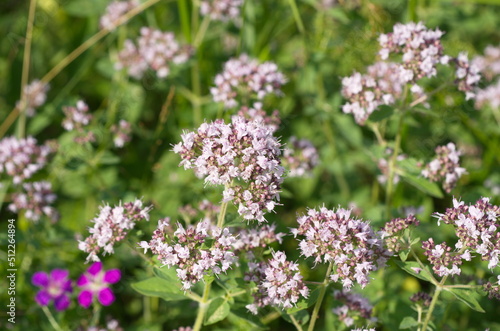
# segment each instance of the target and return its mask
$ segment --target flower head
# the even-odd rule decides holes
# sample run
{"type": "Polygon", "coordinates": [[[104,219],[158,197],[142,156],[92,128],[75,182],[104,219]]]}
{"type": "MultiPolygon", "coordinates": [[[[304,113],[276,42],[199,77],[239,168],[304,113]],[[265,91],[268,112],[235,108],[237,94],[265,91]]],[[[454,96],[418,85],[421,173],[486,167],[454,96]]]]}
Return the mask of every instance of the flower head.
{"type": "Polygon", "coordinates": [[[231,59],[225,63],[223,72],[215,77],[215,87],[211,88],[211,92],[215,102],[223,102],[226,108],[232,108],[238,106],[241,97],[261,100],[267,95],[272,93],[277,94],[281,93],[280,87],[286,82],[284,75],[278,71],[277,65],[271,62],[266,62],[259,64],[257,60],[251,58],[244,53],[239,58],[231,59]]]}
{"type": "Polygon", "coordinates": [[[180,164],[186,169],[194,168],[198,177],[205,177],[205,183],[216,185],[226,185],[223,194],[223,201],[231,201],[238,206],[238,212],[246,220],[257,220],[264,223],[264,213],[273,210],[279,197],[280,187],[284,170],[280,163],[280,144],[269,129],[262,122],[248,121],[241,117],[233,117],[232,123],[226,124],[221,120],[210,123],[203,123],[196,132],[185,132],[182,136],[183,141],[174,146],[174,152],[180,154],[182,160],[180,164]]]}
{"type": "Polygon", "coordinates": [[[243,4],[243,0],[205,0],[201,1],[200,8],[201,15],[205,16],[209,15],[211,19],[226,22],[224,21],[235,20],[239,17],[240,13],[240,8],[243,4]]]}
{"type": "Polygon", "coordinates": [[[318,210],[310,209],[306,215],[300,216],[297,220],[299,227],[291,230],[294,236],[300,235],[306,237],[299,242],[301,254],[306,257],[314,257],[316,263],[334,263],[335,269],[331,277],[334,282],[341,281],[345,289],[350,289],[356,282],[365,288],[369,281],[369,273],[384,266],[390,253],[384,249],[383,241],[377,235],[369,224],[350,216],[351,211],[343,209],[331,210],[322,207],[318,210]]]}
{"type": "Polygon", "coordinates": [[[99,261],[98,253],[102,252],[110,254],[114,253],[114,245],[125,238],[129,231],[135,227],[136,222],[143,220],[149,220],[149,212],[152,207],[143,207],[142,200],[137,200],[113,207],[108,206],[100,207],[99,215],[91,221],[95,225],[89,229],[90,235],[83,241],[79,241],[79,249],[88,253],[87,261],[99,261]]]}
{"type": "Polygon", "coordinates": [[[53,269],[50,274],[43,272],[36,272],[32,277],[32,284],[41,288],[35,297],[35,301],[42,306],[47,306],[53,299],[56,310],[61,311],[67,309],[70,303],[69,295],[72,291],[72,286],[71,281],[68,277],[70,273],[66,270],[60,269],[53,269]]]}
{"type": "Polygon", "coordinates": [[[120,148],[124,147],[125,143],[129,142],[131,139],[130,135],[132,130],[131,129],[131,124],[123,119],[119,121],[118,125],[113,125],[111,128],[111,132],[114,134],[113,141],[115,147],[120,148]]]}
{"type": "Polygon", "coordinates": [[[342,290],[336,290],[334,293],[334,299],[342,303],[343,304],[332,309],[333,313],[338,316],[339,320],[344,323],[348,327],[354,325],[355,321],[359,321],[360,317],[363,321],[375,322],[378,320],[374,317],[372,317],[372,313],[373,307],[368,300],[359,294],[350,291],[342,290]]]}
{"type": "Polygon", "coordinates": [[[35,112],[35,109],[41,106],[45,103],[46,99],[46,95],[49,89],[49,85],[45,83],[38,80],[33,80],[30,84],[23,87],[23,89],[25,104],[21,104],[21,100],[17,102],[16,107],[25,107],[20,111],[25,111],[27,116],[30,117],[34,116],[35,112]]]}
{"type": "Polygon", "coordinates": [[[309,140],[305,139],[298,139],[294,136],[292,136],[283,153],[283,164],[285,168],[289,169],[289,177],[303,177],[311,174],[312,170],[316,167],[319,162],[319,156],[317,150],[309,140]]]}
{"type": "Polygon", "coordinates": [[[25,183],[22,186],[22,192],[17,192],[12,194],[12,201],[7,208],[14,213],[18,213],[24,210],[26,218],[36,222],[44,215],[48,217],[54,222],[58,220],[59,216],[57,210],[50,205],[56,200],[56,195],[52,192],[51,183],[45,181],[25,183]]]}
{"type": "Polygon", "coordinates": [[[131,0],[129,1],[114,1],[109,4],[106,8],[106,12],[100,19],[100,26],[102,29],[113,30],[116,28],[119,21],[122,16],[139,5],[139,2],[136,0],[131,0]]]}
{"type": "Polygon", "coordinates": [[[95,136],[93,132],[87,131],[85,127],[89,124],[92,118],[92,115],[88,113],[88,107],[86,103],[80,100],[76,103],[76,107],[69,106],[63,107],[63,111],[67,117],[63,120],[62,125],[67,131],[76,131],[78,135],[75,138],[75,142],[82,144],[95,141],[95,136]]]}
{"type": "Polygon", "coordinates": [[[458,89],[466,93],[466,100],[476,97],[476,93],[477,85],[481,78],[478,67],[473,63],[469,62],[467,54],[463,52],[458,55],[457,59],[452,59],[456,66],[456,74],[455,72],[456,80],[456,84],[458,85],[458,89]]]}
{"type": "Polygon", "coordinates": [[[439,146],[435,149],[437,157],[430,162],[422,171],[422,175],[434,182],[439,181],[443,181],[442,185],[444,190],[449,193],[455,187],[458,180],[462,175],[466,173],[465,169],[459,166],[459,159],[461,152],[456,147],[454,143],[449,143],[444,146],[439,146]]]}
{"type": "Polygon", "coordinates": [[[115,300],[114,294],[109,287],[110,284],[117,283],[121,277],[121,273],[119,269],[113,269],[106,271],[102,270],[102,262],[94,262],[87,270],[84,274],[81,275],[77,282],[77,286],[80,287],[81,292],[78,296],[78,302],[82,307],[87,308],[91,305],[95,296],[101,304],[105,306],[111,305],[115,300]]]}

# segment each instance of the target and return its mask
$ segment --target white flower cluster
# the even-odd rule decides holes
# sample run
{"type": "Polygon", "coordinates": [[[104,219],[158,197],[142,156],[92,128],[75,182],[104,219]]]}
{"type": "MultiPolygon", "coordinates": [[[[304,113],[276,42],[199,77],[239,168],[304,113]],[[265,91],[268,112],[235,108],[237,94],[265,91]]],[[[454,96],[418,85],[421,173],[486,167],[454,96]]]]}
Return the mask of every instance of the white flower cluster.
{"type": "Polygon", "coordinates": [[[46,95],[49,89],[49,85],[45,83],[38,80],[33,80],[31,83],[23,87],[23,89],[25,104],[23,105],[19,100],[16,104],[16,108],[24,107],[24,109],[19,109],[22,111],[24,110],[27,116],[30,117],[34,116],[35,112],[35,109],[43,105],[46,101],[46,95]]]}
{"type": "Polygon", "coordinates": [[[272,93],[277,94],[281,93],[280,87],[286,82],[284,75],[278,71],[277,65],[271,62],[265,62],[261,64],[256,60],[251,58],[248,55],[244,54],[238,58],[232,59],[225,63],[223,72],[215,76],[215,86],[210,89],[212,95],[215,102],[223,102],[226,108],[236,107],[242,99],[256,98],[257,100],[261,100],[267,95],[272,93]]]}
{"type": "Polygon", "coordinates": [[[106,13],[100,18],[100,27],[103,29],[112,30],[116,28],[118,24],[121,17],[128,12],[138,6],[139,6],[139,2],[136,0],[131,0],[129,1],[114,1],[109,4],[106,9],[106,13]]]}
{"type": "Polygon", "coordinates": [[[173,64],[181,64],[186,62],[189,58],[191,54],[191,47],[187,46],[181,46],[175,39],[174,33],[170,32],[164,32],[146,27],[142,27],[140,31],[141,35],[137,42],[137,47],[131,40],[127,39],[124,44],[124,48],[118,55],[119,60],[114,67],[119,70],[127,67],[129,75],[137,79],[141,79],[145,71],[149,68],[155,71],[158,78],[164,78],[168,76],[170,72],[170,66],[173,64]]]}
{"type": "Polygon", "coordinates": [[[475,92],[477,85],[481,78],[478,67],[472,63],[469,62],[467,54],[462,51],[454,61],[456,64],[456,82],[459,90],[465,92],[466,96],[466,100],[476,97],[476,92],[475,92]]]}
{"type": "Polygon", "coordinates": [[[103,253],[114,254],[114,245],[124,239],[130,230],[135,227],[136,222],[143,220],[149,221],[149,213],[152,207],[144,207],[141,200],[137,199],[133,202],[130,202],[113,207],[106,205],[100,208],[99,215],[90,221],[95,225],[89,229],[90,236],[83,241],[79,241],[79,249],[88,253],[87,261],[98,261],[100,260],[97,254],[103,251],[103,253]]]}
{"type": "Polygon", "coordinates": [[[187,290],[202,279],[206,275],[217,275],[227,271],[237,260],[232,250],[232,246],[235,241],[235,237],[230,234],[227,228],[221,229],[212,225],[207,221],[200,222],[196,225],[190,225],[185,228],[179,223],[177,223],[177,230],[172,234],[169,233],[170,227],[170,220],[167,218],[158,221],[158,227],[153,236],[150,242],[142,241],[139,246],[147,251],[149,248],[153,254],[158,256],[159,261],[164,265],[170,267],[176,266],[177,275],[183,284],[183,289],[187,290]],[[206,247],[207,240],[213,240],[211,247],[206,247]]]}
{"type": "Polygon", "coordinates": [[[46,165],[48,157],[52,150],[48,145],[37,145],[36,139],[32,137],[28,137],[24,139],[18,139],[14,137],[6,137],[0,141],[0,174],[5,173],[12,178],[14,184],[20,184],[25,180],[31,178],[32,175],[41,169],[46,165]]]}
{"type": "Polygon", "coordinates": [[[214,185],[225,185],[223,196],[223,201],[233,201],[238,207],[239,214],[246,220],[256,220],[264,223],[264,213],[272,211],[279,200],[280,186],[284,170],[280,163],[280,144],[269,129],[262,122],[248,121],[241,117],[233,117],[232,123],[226,125],[221,119],[211,123],[203,123],[196,132],[185,132],[182,136],[183,141],[174,146],[174,152],[181,155],[182,160],[180,164],[186,169],[194,168],[198,176],[205,177],[205,182],[214,185]]]}
{"type": "Polygon", "coordinates": [[[438,146],[435,151],[436,151],[437,157],[430,162],[420,174],[434,182],[439,181],[443,181],[442,185],[444,190],[449,193],[455,187],[457,182],[462,175],[466,173],[466,169],[459,166],[459,159],[461,152],[456,147],[454,143],[449,143],[444,146],[438,146]]]}
{"type": "Polygon", "coordinates": [[[200,11],[203,16],[209,15],[212,20],[217,20],[225,22],[231,20],[235,20],[239,17],[240,13],[240,8],[243,4],[243,0],[205,0],[200,2],[200,11]]]}

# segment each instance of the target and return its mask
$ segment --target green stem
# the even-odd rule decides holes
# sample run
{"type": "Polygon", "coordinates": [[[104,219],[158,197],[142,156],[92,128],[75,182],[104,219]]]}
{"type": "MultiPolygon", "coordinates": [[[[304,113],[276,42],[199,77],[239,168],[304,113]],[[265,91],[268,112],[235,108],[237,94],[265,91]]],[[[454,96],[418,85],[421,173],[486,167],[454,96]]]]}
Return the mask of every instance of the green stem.
{"type": "Polygon", "coordinates": [[[57,322],[50,311],[47,306],[42,306],[42,309],[44,313],[49,321],[54,330],[59,331],[63,331],[63,330],[57,322]]]}
{"type": "Polygon", "coordinates": [[[197,315],[194,326],[193,327],[193,331],[198,331],[200,330],[204,320],[205,314],[208,308],[209,297],[212,281],[208,281],[205,284],[203,295],[201,300],[199,303],[199,307],[197,315]]]}
{"type": "Polygon", "coordinates": [[[97,325],[99,321],[101,310],[101,305],[95,302],[94,301],[93,316],[90,325],[92,327],[98,326],[97,325]]]}
{"type": "Polygon", "coordinates": [[[394,187],[394,182],[395,169],[397,158],[400,150],[401,144],[402,134],[402,130],[404,115],[403,111],[399,114],[399,118],[396,137],[394,145],[393,153],[389,161],[389,171],[387,180],[386,197],[386,215],[387,219],[391,219],[391,209],[394,187]]]}
{"type": "MultiPolygon", "coordinates": [[[[410,252],[417,262],[422,270],[422,272],[427,272],[427,270],[424,265],[421,261],[416,254],[413,249],[410,249],[410,252]]],[[[428,275],[433,285],[437,286],[439,282],[435,279],[433,275],[429,271],[428,275]]]]}
{"type": "MultiPolygon", "coordinates": [[[[191,73],[191,77],[192,89],[194,96],[195,94],[198,100],[201,96],[200,69],[201,51],[201,47],[196,47],[196,60],[192,68],[191,73]]],[[[191,26],[192,40],[197,43],[196,38],[202,38],[197,36],[200,34],[199,21],[199,5],[198,1],[194,1],[192,7],[191,26]],[[194,35],[196,32],[196,36],[194,35]]],[[[193,103],[193,108],[194,126],[199,126],[201,123],[201,106],[199,102],[193,103]]],[[[201,44],[201,40],[197,42],[201,44]]],[[[195,45],[199,46],[200,44],[195,45]]]]}
{"type": "Polygon", "coordinates": [[[196,49],[202,42],[207,30],[211,20],[209,15],[208,15],[206,16],[205,16],[197,33],[194,39],[193,43],[193,47],[196,49]]]}
{"type": "Polygon", "coordinates": [[[293,324],[296,328],[298,331],[302,331],[302,327],[301,326],[298,322],[293,315],[289,315],[290,319],[291,319],[293,324]]]}
{"type": "Polygon", "coordinates": [[[26,111],[27,105],[26,100],[26,96],[24,92],[24,89],[28,82],[30,64],[31,48],[33,25],[35,16],[36,6],[36,0],[30,0],[28,18],[26,32],[25,43],[25,47],[23,57],[23,64],[22,71],[21,84],[20,111],[20,115],[18,123],[18,138],[24,138],[25,134],[26,118],[26,111]]]}
{"type": "Polygon", "coordinates": [[[222,227],[224,223],[225,216],[227,209],[228,203],[230,202],[222,202],[220,212],[218,218],[217,227],[222,228],[222,227]]]}
{"type": "Polygon", "coordinates": [[[432,313],[435,308],[437,302],[440,294],[443,289],[443,285],[445,282],[448,276],[444,276],[441,281],[436,287],[432,300],[426,315],[422,329],[422,331],[426,331],[428,327],[428,325],[432,316],[432,313]]]}
{"type": "Polygon", "coordinates": [[[314,328],[319,312],[320,309],[329,283],[330,282],[329,278],[333,267],[333,263],[330,262],[323,282],[322,285],[318,298],[314,307],[310,322],[309,324],[308,331],[310,331],[314,330],[314,328]]]}

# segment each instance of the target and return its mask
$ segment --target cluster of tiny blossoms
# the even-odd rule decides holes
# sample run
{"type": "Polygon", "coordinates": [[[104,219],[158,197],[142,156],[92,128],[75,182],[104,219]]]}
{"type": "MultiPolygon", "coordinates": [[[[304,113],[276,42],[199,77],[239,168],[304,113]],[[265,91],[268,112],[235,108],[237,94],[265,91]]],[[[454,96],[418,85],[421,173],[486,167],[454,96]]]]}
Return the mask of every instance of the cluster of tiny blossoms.
{"type": "Polygon", "coordinates": [[[18,213],[25,210],[25,216],[26,218],[36,222],[44,215],[48,217],[53,221],[57,220],[59,216],[56,210],[50,205],[56,200],[56,196],[52,191],[51,183],[44,181],[36,182],[23,183],[22,188],[22,192],[17,192],[12,194],[12,201],[8,207],[11,212],[18,213]]]}
{"type": "Polygon", "coordinates": [[[223,196],[223,202],[233,201],[238,207],[239,214],[246,220],[257,220],[264,223],[264,213],[273,210],[279,197],[280,186],[284,170],[280,163],[280,144],[277,139],[272,136],[272,132],[261,122],[253,121],[247,121],[241,117],[234,117],[231,124],[225,124],[221,119],[211,123],[203,123],[196,132],[185,132],[182,136],[183,141],[174,146],[174,152],[180,154],[182,160],[180,164],[186,169],[194,168],[199,177],[205,177],[205,182],[214,185],[225,185],[223,196]]]}
{"type": "Polygon", "coordinates": [[[484,56],[478,56],[474,58],[472,62],[479,70],[483,74],[487,80],[491,81],[495,76],[500,75],[500,47],[496,47],[489,45],[484,51],[484,56]]]}
{"type": "Polygon", "coordinates": [[[418,226],[419,222],[414,215],[410,215],[405,218],[397,218],[387,222],[381,231],[381,235],[385,242],[387,249],[391,252],[397,253],[403,249],[408,248],[403,246],[404,243],[401,241],[404,230],[405,230],[411,226],[418,226]]]}
{"type": "Polygon", "coordinates": [[[315,263],[334,263],[335,269],[330,278],[335,282],[341,281],[344,288],[349,289],[356,283],[364,287],[369,283],[369,273],[384,266],[390,254],[384,247],[383,242],[368,223],[351,217],[351,211],[345,209],[329,210],[323,207],[319,211],[311,208],[306,215],[300,216],[297,220],[299,228],[290,230],[294,236],[301,235],[306,237],[299,244],[302,256],[315,258],[315,263]]]}
{"type": "Polygon", "coordinates": [[[452,224],[455,228],[455,232],[459,240],[455,245],[456,249],[464,253],[460,256],[466,260],[470,260],[472,252],[480,255],[483,261],[489,261],[488,268],[493,269],[499,265],[500,253],[500,226],[498,219],[500,216],[500,207],[490,203],[488,198],[482,198],[473,205],[465,205],[464,202],[460,202],[455,199],[453,201],[453,208],[448,208],[444,214],[436,214],[438,218],[438,225],[441,221],[447,224],[452,224]]]}
{"type": "Polygon", "coordinates": [[[128,122],[122,119],[117,125],[113,125],[110,130],[113,135],[113,140],[114,146],[118,148],[122,148],[125,144],[126,143],[130,141],[131,139],[130,135],[132,130],[131,128],[131,124],[128,122]]]}
{"type": "Polygon", "coordinates": [[[343,304],[338,307],[332,309],[333,313],[338,316],[339,320],[344,323],[347,327],[351,326],[361,318],[368,321],[373,323],[377,321],[376,317],[372,317],[372,313],[373,307],[368,300],[359,294],[350,291],[342,290],[336,290],[334,293],[334,299],[339,301],[343,304]]]}
{"type": "Polygon", "coordinates": [[[209,15],[212,20],[217,20],[225,22],[230,20],[234,20],[238,18],[240,14],[240,8],[243,4],[243,0],[205,0],[201,1],[200,8],[201,15],[205,16],[209,15]]]}
{"type": "Polygon", "coordinates": [[[103,29],[112,30],[116,28],[122,16],[139,5],[139,2],[136,0],[132,0],[128,1],[114,1],[109,4],[106,9],[106,13],[100,18],[100,27],[103,29]]]}
{"type": "Polygon", "coordinates": [[[285,236],[285,233],[276,233],[276,224],[266,225],[261,226],[257,229],[242,229],[238,231],[238,236],[233,244],[233,248],[235,252],[246,252],[258,248],[264,248],[273,242],[278,241],[281,245],[282,241],[282,237],[285,236]]]}
{"type": "Polygon", "coordinates": [[[187,46],[181,46],[175,39],[175,35],[171,32],[164,32],[146,27],[142,27],[140,31],[141,35],[139,38],[136,46],[131,40],[127,39],[124,44],[124,48],[118,55],[119,61],[115,67],[118,71],[123,68],[128,68],[129,75],[138,79],[142,77],[145,71],[149,68],[155,71],[158,78],[164,78],[168,76],[170,72],[170,68],[171,64],[181,64],[186,62],[189,58],[191,54],[191,47],[187,46]]]}
{"type": "Polygon", "coordinates": [[[210,88],[211,93],[215,102],[223,102],[226,108],[237,107],[239,98],[243,100],[257,97],[258,101],[262,99],[268,94],[281,94],[280,88],[286,81],[284,75],[278,71],[277,65],[271,62],[265,62],[261,64],[256,60],[244,54],[238,58],[234,58],[225,63],[223,72],[219,74],[215,77],[215,87],[210,88]]]}
{"type": "Polygon", "coordinates": [[[434,272],[439,276],[459,275],[461,273],[461,269],[458,267],[463,263],[462,259],[471,260],[470,253],[466,253],[462,256],[456,252],[452,251],[452,247],[447,246],[446,242],[436,245],[434,242],[433,238],[429,238],[429,240],[422,242],[422,248],[424,249],[424,253],[427,257],[432,266],[434,272]]]}
{"type": "Polygon", "coordinates": [[[75,138],[75,142],[82,144],[95,141],[95,136],[93,132],[85,130],[85,126],[89,124],[92,118],[92,115],[88,113],[88,105],[80,99],[76,104],[76,107],[63,107],[63,111],[66,116],[62,123],[63,128],[70,132],[74,130],[79,134],[75,138]]]}
{"type": "Polygon", "coordinates": [[[428,29],[421,22],[417,23],[412,22],[405,24],[396,24],[393,29],[393,32],[379,35],[379,42],[382,49],[378,52],[383,60],[388,59],[391,53],[402,54],[402,64],[399,65],[399,76],[402,82],[415,82],[424,77],[432,77],[436,75],[436,65],[440,63],[447,64],[450,60],[449,56],[443,55],[443,48],[440,39],[444,33],[438,29],[434,30],[428,29]]]}
{"type": "Polygon", "coordinates": [[[309,140],[305,139],[298,139],[294,136],[292,136],[283,153],[283,166],[289,170],[288,177],[302,177],[311,174],[312,170],[317,166],[319,158],[317,150],[309,140]]]}
{"type": "Polygon", "coordinates": [[[475,108],[480,109],[487,105],[493,109],[500,109],[500,80],[495,83],[483,89],[479,89],[476,93],[476,97],[475,108]]]}
{"type": "Polygon", "coordinates": [[[19,110],[23,111],[24,110],[27,116],[32,117],[35,113],[35,109],[41,106],[45,103],[46,99],[46,95],[49,89],[49,85],[41,81],[37,80],[33,80],[29,85],[24,86],[23,91],[25,103],[21,105],[21,101],[18,101],[16,105],[17,108],[25,108],[19,110]]]}
{"type": "Polygon", "coordinates": [[[456,83],[460,91],[465,92],[466,96],[466,100],[468,100],[476,97],[477,85],[481,78],[478,67],[474,63],[470,63],[466,53],[461,52],[456,59],[452,59],[455,63],[456,67],[456,74],[455,72],[456,79],[456,83]]]}
{"type": "Polygon", "coordinates": [[[292,308],[298,301],[302,297],[307,298],[309,295],[309,289],[304,283],[297,264],[286,260],[285,252],[273,252],[273,258],[266,262],[255,263],[250,261],[249,266],[250,272],[245,276],[245,280],[257,283],[257,291],[254,295],[254,303],[247,305],[246,308],[254,314],[257,314],[259,307],[264,307],[269,305],[284,308],[292,308]]]}
{"type": "Polygon", "coordinates": [[[52,150],[48,145],[37,145],[36,139],[32,137],[28,137],[24,139],[18,139],[14,137],[6,137],[0,141],[0,174],[5,173],[12,178],[14,184],[20,184],[25,180],[29,179],[35,173],[40,170],[46,165],[48,157],[51,154],[52,150]]]}
{"type": "Polygon", "coordinates": [[[172,235],[170,232],[170,222],[169,217],[158,221],[158,228],[154,231],[152,239],[148,242],[144,241],[139,244],[140,248],[150,249],[153,254],[158,256],[158,260],[165,266],[171,267],[176,266],[177,275],[183,284],[183,289],[188,290],[206,275],[218,275],[228,270],[237,260],[231,248],[236,239],[229,232],[227,228],[221,229],[212,225],[207,221],[200,222],[196,225],[190,225],[185,228],[179,223],[177,223],[177,229],[172,235]],[[214,241],[211,247],[205,247],[205,243],[210,239],[214,241]]]}
{"type": "Polygon", "coordinates": [[[267,115],[266,111],[262,109],[262,103],[256,102],[252,107],[242,106],[238,112],[236,116],[244,117],[248,121],[255,121],[262,122],[273,133],[277,131],[281,122],[280,115],[278,110],[274,110],[271,115],[267,115]]]}
{"type": "Polygon", "coordinates": [[[444,190],[449,193],[455,187],[457,182],[462,175],[466,173],[465,169],[459,166],[459,158],[461,154],[457,149],[454,143],[449,143],[444,146],[438,146],[435,150],[437,157],[430,162],[421,173],[425,177],[434,182],[443,181],[442,185],[444,190]]]}
{"type": "Polygon", "coordinates": [[[103,253],[114,254],[114,244],[124,239],[128,232],[135,227],[136,222],[143,220],[149,221],[149,212],[152,207],[143,207],[142,201],[138,199],[133,202],[130,202],[113,207],[106,205],[100,208],[99,215],[90,221],[95,225],[89,229],[90,236],[83,241],[79,241],[79,249],[89,254],[86,261],[99,261],[98,254],[102,249],[103,253]]]}

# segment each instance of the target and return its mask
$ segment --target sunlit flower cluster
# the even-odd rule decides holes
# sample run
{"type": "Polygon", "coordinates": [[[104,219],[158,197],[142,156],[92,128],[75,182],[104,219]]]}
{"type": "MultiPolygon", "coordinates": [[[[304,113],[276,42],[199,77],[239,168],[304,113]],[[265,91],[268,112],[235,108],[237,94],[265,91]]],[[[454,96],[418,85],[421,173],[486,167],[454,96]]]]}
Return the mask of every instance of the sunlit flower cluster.
{"type": "Polygon", "coordinates": [[[231,124],[226,124],[221,120],[202,124],[196,132],[185,132],[182,136],[183,141],[174,146],[174,152],[180,154],[182,160],[180,164],[186,169],[194,168],[198,176],[205,178],[205,183],[216,185],[226,185],[222,196],[225,202],[231,201],[238,206],[238,212],[246,220],[257,220],[264,223],[264,213],[273,211],[278,199],[284,171],[279,158],[281,145],[268,128],[260,122],[248,121],[241,117],[234,117],[231,124]]]}
{"type": "Polygon", "coordinates": [[[276,224],[270,225],[263,225],[256,229],[242,229],[238,231],[238,235],[233,245],[233,248],[236,253],[242,251],[244,252],[252,250],[256,248],[266,248],[270,244],[277,241],[281,244],[285,233],[276,233],[276,224]]]}
{"type": "Polygon", "coordinates": [[[137,46],[131,40],[127,39],[124,44],[124,48],[118,55],[119,60],[116,64],[116,69],[120,69],[127,68],[130,76],[138,79],[142,77],[147,69],[149,68],[155,71],[158,78],[164,78],[168,76],[170,72],[170,68],[172,64],[181,64],[186,62],[189,58],[191,54],[191,47],[187,46],[181,46],[175,39],[175,35],[171,32],[164,32],[143,26],[140,31],[141,35],[138,39],[137,46]]]}
{"type": "Polygon", "coordinates": [[[123,240],[131,229],[133,229],[138,221],[149,220],[149,213],[152,207],[144,207],[142,201],[138,199],[133,202],[129,202],[113,207],[106,205],[100,207],[100,212],[95,218],[90,221],[95,225],[89,229],[90,236],[83,241],[79,241],[79,249],[89,254],[86,261],[98,261],[100,260],[97,254],[114,254],[114,244],[123,240]]]}
{"type": "Polygon", "coordinates": [[[139,2],[136,0],[132,0],[128,1],[114,1],[109,4],[106,9],[106,13],[100,18],[100,27],[103,29],[112,30],[116,28],[122,16],[139,5],[139,2]]]}
{"type": "Polygon", "coordinates": [[[218,275],[227,271],[237,260],[232,250],[232,246],[235,241],[235,237],[229,233],[227,228],[221,229],[212,225],[207,221],[200,222],[196,225],[190,225],[185,228],[179,223],[177,223],[177,229],[172,235],[169,218],[165,218],[158,222],[158,227],[154,232],[152,239],[148,242],[144,241],[139,244],[145,251],[150,250],[153,254],[158,256],[158,260],[165,266],[172,267],[176,267],[177,274],[183,285],[183,289],[187,290],[202,279],[206,275],[218,275]],[[209,241],[213,241],[210,247],[206,246],[209,241]]]}
{"type": "Polygon", "coordinates": [[[270,305],[280,307],[283,309],[293,307],[301,297],[306,298],[309,296],[309,290],[302,280],[303,278],[299,271],[298,264],[288,261],[284,252],[273,252],[273,258],[266,262],[254,263],[249,263],[250,272],[245,276],[245,280],[257,283],[257,291],[254,295],[254,303],[246,306],[247,309],[254,314],[257,314],[259,308],[270,305]]]}
{"type": "Polygon", "coordinates": [[[306,215],[300,216],[297,220],[299,227],[291,230],[294,236],[300,235],[306,238],[299,241],[300,254],[306,257],[314,257],[316,263],[333,263],[334,269],[330,279],[335,282],[341,281],[345,289],[349,289],[356,283],[364,287],[369,283],[369,273],[384,267],[390,253],[384,247],[383,242],[368,223],[351,217],[351,211],[345,209],[329,210],[323,206],[319,210],[310,209],[306,215]]]}
{"type": "Polygon", "coordinates": [[[278,130],[281,120],[280,115],[278,110],[274,110],[271,115],[267,115],[266,111],[262,109],[262,103],[256,102],[252,107],[242,106],[238,112],[236,116],[244,117],[248,121],[256,121],[261,122],[274,133],[278,130]]]}
{"type": "Polygon", "coordinates": [[[212,20],[227,21],[232,20],[236,20],[240,15],[240,8],[243,4],[243,0],[203,0],[200,4],[200,11],[203,16],[209,15],[212,20]]]}
{"type": "Polygon", "coordinates": [[[76,103],[76,107],[71,106],[63,107],[63,111],[66,116],[61,125],[68,131],[75,131],[79,134],[75,138],[75,142],[82,144],[95,141],[95,137],[94,133],[90,131],[86,131],[85,127],[89,124],[92,118],[92,115],[88,113],[88,108],[87,104],[80,100],[76,103]]]}
{"type": "Polygon", "coordinates": [[[422,170],[422,175],[430,180],[434,182],[442,181],[442,186],[445,191],[449,193],[456,185],[461,176],[466,173],[466,169],[459,166],[459,160],[461,153],[456,147],[454,143],[449,143],[443,146],[438,146],[435,150],[437,157],[427,164],[424,170],[422,170]]]}
{"type": "Polygon", "coordinates": [[[225,63],[223,71],[215,77],[215,86],[210,89],[212,95],[215,102],[223,102],[226,108],[230,108],[235,107],[243,101],[247,104],[250,99],[254,99],[261,100],[267,95],[272,93],[280,95],[281,91],[281,87],[286,81],[285,77],[278,69],[277,64],[270,62],[265,62],[260,64],[257,60],[250,58],[248,55],[244,54],[238,58],[234,58],[225,63]]]}
{"type": "Polygon", "coordinates": [[[52,148],[47,145],[37,145],[36,139],[32,137],[28,137],[24,139],[18,139],[14,137],[7,137],[0,140],[0,174],[5,173],[12,178],[13,184],[20,184],[24,181],[32,177],[35,173],[44,168],[48,160],[48,156],[52,153],[52,148]]]}
{"type": "Polygon", "coordinates": [[[303,177],[312,174],[312,170],[316,167],[319,162],[319,156],[316,148],[308,139],[298,139],[294,136],[292,136],[283,152],[283,165],[288,171],[288,177],[303,177]]]}

